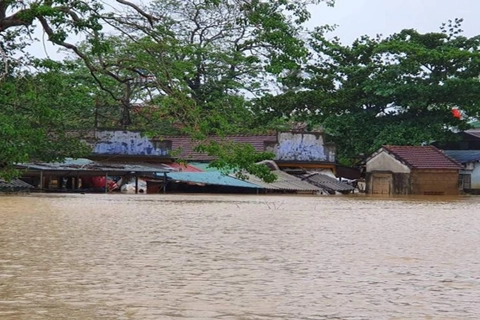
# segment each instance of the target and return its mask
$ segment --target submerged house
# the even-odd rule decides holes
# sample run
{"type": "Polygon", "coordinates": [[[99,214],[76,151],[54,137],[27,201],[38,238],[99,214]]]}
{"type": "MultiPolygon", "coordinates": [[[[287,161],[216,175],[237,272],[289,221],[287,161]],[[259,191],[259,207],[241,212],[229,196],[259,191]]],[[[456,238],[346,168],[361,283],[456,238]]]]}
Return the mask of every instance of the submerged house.
{"type": "Polygon", "coordinates": [[[170,179],[166,190],[177,192],[183,192],[222,193],[262,194],[271,193],[277,193],[316,194],[321,192],[321,189],[296,177],[279,170],[273,170],[273,173],[277,176],[277,180],[271,183],[267,183],[252,175],[246,174],[246,180],[238,179],[234,174],[224,174],[218,171],[196,172],[173,172],[165,174],[170,179]]]}
{"type": "Polygon", "coordinates": [[[135,186],[135,192],[139,192],[139,177],[148,177],[153,178],[160,173],[164,175],[172,169],[162,164],[124,164],[93,161],[89,159],[74,159],[68,158],[61,162],[46,163],[42,162],[20,163],[15,167],[23,172],[22,179],[28,182],[38,190],[60,192],[107,192],[119,188],[121,181],[133,179],[135,186]]]}
{"type": "Polygon", "coordinates": [[[459,195],[459,172],[462,168],[461,164],[452,159],[434,146],[384,146],[370,157],[366,163],[366,192],[370,194],[423,195],[459,195]]]}
{"type": "Polygon", "coordinates": [[[442,150],[480,150],[480,129],[472,129],[456,133],[457,139],[449,142],[443,143],[433,143],[434,146],[442,150]]]}
{"type": "MultiPolygon", "coordinates": [[[[325,135],[321,132],[283,132],[275,134],[257,135],[241,135],[220,137],[216,136],[209,137],[210,140],[219,141],[226,141],[251,145],[258,152],[271,152],[275,154],[275,162],[278,167],[276,173],[279,178],[275,183],[266,185],[252,177],[244,182],[254,183],[254,187],[230,179],[220,172],[212,173],[214,169],[208,168],[208,163],[215,159],[207,154],[194,151],[198,143],[187,136],[164,136],[156,138],[149,138],[140,132],[128,131],[96,131],[90,141],[93,147],[93,154],[89,157],[95,160],[131,163],[160,163],[172,167],[172,172],[167,174],[171,181],[183,187],[184,190],[196,190],[200,187],[213,191],[218,189],[225,190],[229,189],[239,191],[241,187],[244,192],[291,192],[314,193],[322,190],[317,186],[309,183],[297,177],[286,174],[280,170],[300,168],[311,170],[330,170],[334,173],[336,168],[335,157],[335,146],[325,141],[325,135]],[[186,166],[175,161],[187,162],[186,166]],[[194,171],[208,171],[203,173],[194,171]]],[[[152,190],[161,190],[161,181],[157,181],[155,186],[147,189],[152,190]]]]}
{"type": "Polygon", "coordinates": [[[459,181],[460,181],[462,188],[466,193],[480,194],[480,150],[444,150],[446,155],[460,163],[463,167],[460,173],[459,181]]]}
{"type": "Polygon", "coordinates": [[[27,192],[34,188],[35,187],[31,185],[20,179],[14,179],[10,181],[5,181],[7,180],[0,179],[0,192],[27,192]]]}
{"type": "MultiPolygon", "coordinates": [[[[199,143],[186,136],[164,136],[156,138],[149,138],[140,132],[130,131],[120,131],[96,131],[89,141],[93,146],[93,153],[90,157],[96,160],[116,159],[114,161],[136,161],[161,162],[165,163],[173,162],[177,159],[207,163],[215,159],[204,153],[199,153],[194,150],[199,143]]],[[[252,145],[257,152],[269,151],[275,154],[275,161],[281,169],[298,167],[316,169],[329,169],[335,172],[335,145],[325,141],[325,135],[320,132],[281,132],[276,134],[258,135],[240,135],[220,137],[212,136],[209,140],[222,141],[228,141],[252,145]]]]}
{"type": "Polygon", "coordinates": [[[464,166],[460,172],[460,182],[464,191],[468,193],[480,194],[480,129],[477,128],[457,133],[457,140],[441,144],[433,144],[442,149],[443,149],[444,153],[464,166]]]}

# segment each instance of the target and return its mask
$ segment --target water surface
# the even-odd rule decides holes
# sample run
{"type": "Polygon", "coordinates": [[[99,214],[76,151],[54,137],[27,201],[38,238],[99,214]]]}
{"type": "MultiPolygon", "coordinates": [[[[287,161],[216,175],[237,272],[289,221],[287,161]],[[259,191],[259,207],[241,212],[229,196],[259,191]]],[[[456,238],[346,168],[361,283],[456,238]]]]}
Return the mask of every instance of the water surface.
{"type": "Polygon", "coordinates": [[[304,197],[184,195],[33,195],[31,196],[0,196],[0,319],[302,319],[479,319],[480,313],[480,197],[448,198],[375,199],[364,197],[304,197]]]}

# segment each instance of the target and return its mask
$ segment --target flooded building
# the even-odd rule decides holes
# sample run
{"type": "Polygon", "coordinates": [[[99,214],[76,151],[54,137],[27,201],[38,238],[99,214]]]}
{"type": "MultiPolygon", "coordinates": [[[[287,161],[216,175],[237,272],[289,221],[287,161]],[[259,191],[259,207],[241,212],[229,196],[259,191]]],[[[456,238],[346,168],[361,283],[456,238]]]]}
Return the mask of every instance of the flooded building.
{"type": "MultiPolygon", "coordinates": [[[[104,131],[95,131],[90,139],[93,149],[92,159],[99,160],[111,159],[114,155],[116,161],[143,161],[169,163],[177,160],[203,162],[208,163],[215,158],[205,153],[196,151],[196,147],[201,143],[186,136],[172,136],[148,137],[140,132],[116,130],[112,131],[106,130],[104,131]]],[[[323,132],[280,132],[275,134],[255,135],[240,135],[220,137],[216,136],[208,137],[206,141],[231,142],[250,145],[258,152],[271,152],[275,154],[274,160],[281,169],[299,167],[313,169],[329,169],[335,172],[336,165],[335,148],[334,144],[327,142],[323,132]]]]}
{"type": "Polygon", "coordinates": [[[406,195],[410,194],[425,195],[455,195],[459,194],[459,172],[462,168],[461,164],[452,159],[434,146],[384,146],[370,157],[366,163],[366,192],[372,194],[393,194],[406,195]]]}
{"type": "Polygon", "coordinates": [[[468,193],[480,194],[480,128],[476,128],[457,133],[457,139],[449,142],[440,144],[438,143],[434,143],[435,146],[443,150],[451,158],[462,164],[463,168],[460,172],[460,182],[464,191],[468,193]]]}
{"type": "MultiPolygon", "coordinates": [[[[238,192],[270,193],[275,192],[315,193],[321,190],[315,185],[284,172],[281,170],[300,168],[306,170],[328,170],[334,173],[336,169],[335,152],[335,145],[327,142],[323,132],[281,132],[274,134],[255,135],[215,136],[208,137],[206,141],[246,144],[251,145],[256,152],[273,152],[276,168],[275,173],[278,177],[275,183],[266,184],[250,175],[244,182],[220,172],[208,167],[209,163],[216,158],[205,153],[198,152],[196,147],[201,143],[186,136],[175,136],[147,137],[140,132],[118,131],[96,131],[91,141],[93,148],[92,159],[103,161],[113,160],[128,163],[161,163],[173,168],[172,172],[166,175],[170,178],[168,189],[176,191],[183,190],[208,190],[208,192],[231,190],[238,192]]],[[[150,182],[149,191],[160,190],[162,181],[150,182]]]]}
{"type": "Polygon", "coordinates": [[[27,192],[34,188],[33,186],[20,179],[14,179],[10,181],[4,180],[5,179],[0,179],[0,192],[27,192]]]}
{"type": "Polygon", "coordinates": [[[450,157],[458,162],[462,164],[463,168],[460,172],[460,176],[459,179],[463,190],[468,193],[480,194],[480,150],[445,150],[444,152],[450,157]]]}

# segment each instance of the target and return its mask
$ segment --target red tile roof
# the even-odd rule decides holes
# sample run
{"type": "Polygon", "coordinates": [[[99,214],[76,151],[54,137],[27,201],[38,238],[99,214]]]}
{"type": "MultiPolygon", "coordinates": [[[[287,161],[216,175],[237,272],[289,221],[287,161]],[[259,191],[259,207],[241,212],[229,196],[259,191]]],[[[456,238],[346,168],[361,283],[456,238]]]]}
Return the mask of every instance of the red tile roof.
{"type": "MultiPolygon", "coordinates": [[[[194,160],[198,161],[211,160],[214,159],[206,154],[193,151],[193,149],[197,146],[198,142],[194,141],[190,138],[185,136],[163,136],[161,140],[168,140],[172,142],[172,149],[175,158],[179,158],[187,160],[194,160]]],[[[233,141],[239,143],[251,144],[257,152],[265,152],[265,142],[277,142],[277,135],[241,135],[237,136],[227,136],[223,138],[217,137],[211,137],[210,139],[217,141],[225,140],[226,141],[233,141]]]]}
{"type": "Polygon", "coordinates": [[[412,168],[419,169],[460,169],[463,167],[460,164],[446,155],[434,146],[384,146],[383,149],[408,166],[412,168]]]}

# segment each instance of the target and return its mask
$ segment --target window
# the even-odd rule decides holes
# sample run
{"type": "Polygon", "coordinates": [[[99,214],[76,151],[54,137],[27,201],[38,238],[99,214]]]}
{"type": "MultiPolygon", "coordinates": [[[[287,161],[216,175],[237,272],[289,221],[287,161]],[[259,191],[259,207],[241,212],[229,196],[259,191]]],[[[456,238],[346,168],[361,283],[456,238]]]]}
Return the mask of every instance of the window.
{"type": "Polygon", "coordinates": [[[274,141],[264,141],[264,151],[269,152],[274,152],[275,150],[276,142],[274,141]]]}
{"type": "Polygon", "coordinates": [[[168,154],[172,149],[172,141],[170,140],[154,140],[156,141],[152,141],[153,147],[154,145],[155,150],[158,150],[162,151],[162,154],[168,154]]]}
{"type": "Polygon", "coordinates": [[[459,188],[462,189],[471,189],[471,175],[469,174],[460,174],[459,177],[459,188]]]}

